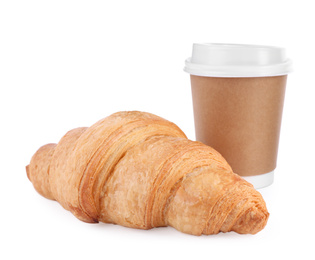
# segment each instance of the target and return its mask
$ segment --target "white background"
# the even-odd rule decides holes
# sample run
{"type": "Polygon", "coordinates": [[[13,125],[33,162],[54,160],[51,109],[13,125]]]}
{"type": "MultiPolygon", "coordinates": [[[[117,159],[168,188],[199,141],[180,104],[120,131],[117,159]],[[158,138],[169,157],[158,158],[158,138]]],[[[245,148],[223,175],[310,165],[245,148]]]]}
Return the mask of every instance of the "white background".
{"type": "Polygon", "coordinates": [[[170,0],[150,1],[106,1],[30,0],[26,1],[4,0],[0,2],[0,76],[1,150],[0,197],[1,201],[0,226],[1,242],[0,259],[120,259],[124,258],[139,259],[200,259],[263,259],[277,256],[304,259],[315,259],[314,199],[315,123],[315,90],[314,81],[315,41],[314,37],[315,19],[313,1],[267,0],[174,1],[170,0]],[[57,203],[43,198],[34,190],[25,173],[25,168],[34,152],[42,145],[51,142],[56,142],[70,129],[81,126],[89,126],[100,119],[120,110],[140,110],[154,113],[178,124],[190,139],[195,139],[189,75],[183,72],[184,60],[190,56],[193,42],[219,42],[273,45],[285,47],[288,55],[294,62],[294,73],[289,75],[285,103],[277,169],[273,186],[260,190],[265,199],[271,215],[266,228],[256,235],[240,235],[233,233],[197,237],[180,233],[171,227],[154,229],[149,231],[137,230],[106,224],[87,224],[79,221],[57,203]]]}

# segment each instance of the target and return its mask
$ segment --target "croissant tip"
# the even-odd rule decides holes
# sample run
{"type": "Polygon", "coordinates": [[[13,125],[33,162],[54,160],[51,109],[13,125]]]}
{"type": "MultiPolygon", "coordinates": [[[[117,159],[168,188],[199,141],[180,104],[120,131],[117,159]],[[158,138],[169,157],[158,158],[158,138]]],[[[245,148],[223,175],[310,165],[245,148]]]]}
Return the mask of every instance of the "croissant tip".
{"type": "Polygon", "coordinates": [[[269,213],[266,209],[258,208],[254,208],[256,209],[251,209],[247,211],[242,215],[234,226],[233,225],[232,231],[234,231],[241,234],[256,234],[265,228],[266,225],[270,214],[269,213]]]}
{"type": "Polygon", "coordinates": [[[28,165],[24,168],[26,168],[26,173],[29,180],[31,181],[30,176],[29,165],[28,165]]]}

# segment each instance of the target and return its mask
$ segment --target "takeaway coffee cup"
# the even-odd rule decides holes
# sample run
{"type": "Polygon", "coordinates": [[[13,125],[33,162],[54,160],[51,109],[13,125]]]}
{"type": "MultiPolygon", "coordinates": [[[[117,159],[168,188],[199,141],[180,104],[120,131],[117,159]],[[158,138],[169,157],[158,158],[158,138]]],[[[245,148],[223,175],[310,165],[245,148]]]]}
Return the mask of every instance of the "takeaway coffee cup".
{"type": "Polygon", "coordinates": [[[261,188],[272,184],[277,161],[277,157],[282,114],[286,85],[287,75],[292,69],[291,61],[287,57],[283,48],[268,46],[232,44],[207,44],[194,44],[192,54],[186,61],[184,70],[190,74],[193,103],[196,139],[212,147],[221,153],[231,166],[234,172],[240,175],[253,184],[255,188],[261,188]]]}

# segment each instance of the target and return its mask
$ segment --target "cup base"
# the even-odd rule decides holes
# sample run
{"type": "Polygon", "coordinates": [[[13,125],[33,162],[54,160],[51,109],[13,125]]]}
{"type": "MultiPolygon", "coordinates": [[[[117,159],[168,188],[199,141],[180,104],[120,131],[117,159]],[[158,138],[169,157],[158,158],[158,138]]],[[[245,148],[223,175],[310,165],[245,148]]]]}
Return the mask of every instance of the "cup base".
{"type": "Polygon", "coordinates": [[[244,179],[253,185],[255,189],[258,189],[263,188],[269,186],[273,183],[274,177],[274,171],[271,171],[271,172],[264,174],[253,176],[242,176],[244,179]]]}

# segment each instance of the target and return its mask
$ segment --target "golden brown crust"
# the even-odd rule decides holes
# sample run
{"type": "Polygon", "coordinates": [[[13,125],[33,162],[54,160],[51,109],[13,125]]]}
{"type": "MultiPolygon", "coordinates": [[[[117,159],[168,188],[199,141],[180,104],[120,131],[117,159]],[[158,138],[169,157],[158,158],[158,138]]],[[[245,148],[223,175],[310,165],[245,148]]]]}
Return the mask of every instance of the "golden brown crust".
{"type": "Polygon", "coordinates": [[[101,120],[89,128],[77,128],[70,131],[57,144],[49,144],[40,148],[32,158],[30,165],[26,167],[27,175],[38,192],[48,198],[57,200],[65,209],[69,210],[79,219],[86,222],[95,223],[99,221],[113,223],[135,228],[147,229],[169,225],[185,233],[196,235],[234,231],[240,233],[257,233],[265,227],[269,214],[262,196],[250,184],[234,173],[226,161],[217,151],[201,143],[188,140],[183,132],[174,124],[164,119],[149,113],[133,111],[129,112],[119,112],[101,120]]]}
{"type": "Polygon", "coordinates": [[[69,159],[67,167],[67,171],[72,174],[66,195],[68,195],[67,199],[69,206],[77,209],[78,215],[80,212],[89,216],[94,220],[98,219],[99,205],[100,196],[102,196],[101,191],[105,183],[113,168],[126,151],[136,144],[151,136],[158,135],[168,135],[185,137],[185,134],[174,124],[164,119],[149,113],[134,111],[128,112],[118,112],[98,122],[89,128],[82,135],[78,140],[74,151],[69,159]]]}
{"type": "Polygon", "coordinates": [[[54,152],[56,144],[47,144],[39,148],[33,156],[29,164],[26,168],[28,177],[33,184],[34,188],[43,196],[48,199],[54,200],[54,197],[51,191],[49,181],[49,171],[51,158],[54,152]]]}
{"type": "Polygon", "coordinates": [[[51,159],[49,181],[51,187],[51,191],[56,200],[66,209],[69,210],[69,208],[66,200],[64,197],[64,184],[69,182],[69,173],[66,169],[67,161],[75,146],[77,139],[86,131],[87,127],[79,127],[81,128],[76,128],[69,131],[61,138],[56,147],[53,155],[51,159]]]}
{"type": "Polygon", "coordinates": [[[147,229],[154,227],[170,225],[183,232],[196,235],[207,234],[215,234],[219,232],[227,232],[233,230],[239,232],[255,233],[263,228],[268,218],[267,210],[262,206],[262,212],[259,219],[255,218],[256,224],[246,228],[239,229],[235,223],[244,210],[245,204],[249,206],[254,196],[259,205],[265,205],[259,193],[249,184],[233,172],[222,156],[211,148],[200,143],[181,138],[161,136],[149,139],[129,150],[116,166],[114,171],[104,188],[105,194],[103,198],[100,217],[100,221],[115,223],[129,227],[147,229]]]}

